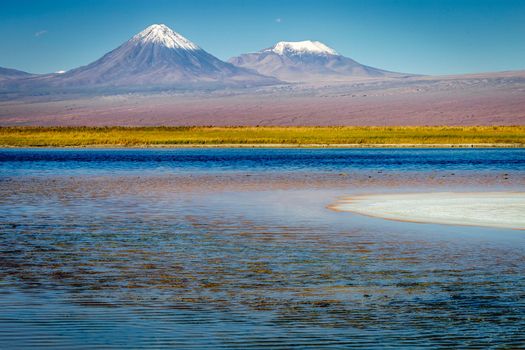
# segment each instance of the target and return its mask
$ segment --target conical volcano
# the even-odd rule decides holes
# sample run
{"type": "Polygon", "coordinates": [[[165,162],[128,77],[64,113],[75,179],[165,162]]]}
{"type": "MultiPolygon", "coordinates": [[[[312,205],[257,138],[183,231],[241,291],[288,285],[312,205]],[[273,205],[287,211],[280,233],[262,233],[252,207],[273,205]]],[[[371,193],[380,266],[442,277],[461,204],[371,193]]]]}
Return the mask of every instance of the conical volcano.
{"type": "Polygon", "coordinates": [[[233,65],[223,61],[210,54],[191,41],[162,24],[153,24],[120,46],[89,65],[70,70],[62,74],[53,74],[25,80],[23,84],[29,88],[33,82],[38,87],[81,88],[128,87],[132,88],[179,87],[184,87],[199,84],[212,84],[217,87],[239,84],[244,85],[261,85],[278,83],[278,79],[264,76],[254,71],[233,65]]]}

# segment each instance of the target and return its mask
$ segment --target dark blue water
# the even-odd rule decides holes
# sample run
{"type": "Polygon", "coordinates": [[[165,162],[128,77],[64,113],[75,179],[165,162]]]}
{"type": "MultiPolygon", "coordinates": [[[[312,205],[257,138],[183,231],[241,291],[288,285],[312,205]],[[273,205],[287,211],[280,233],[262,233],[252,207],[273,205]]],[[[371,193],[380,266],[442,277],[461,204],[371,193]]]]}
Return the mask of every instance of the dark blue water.
{"type": "Polygon", "coordinates": [[[327,209],[338,197],[360,193],[461,190],[491,191],[496,190],[521,191],[525,189],[525,151],[517,149],[499,150],[450,150],[373,149],[369,150],[195,149],[150,150],[28,150],[0,149],[0,348],[195,348],[521,348],[525,342],[525,238],[524,232],[500,229],[391,222],[327,209]]]}
{"type": "Polygon", "coordinates": [[[147,172],[162,172],[166,173],[179,172],[241,171],[257,171],[261,172],[274,171],[346,171],[383,169],[402,171],[467,170],[474,171],[513,170],[525,170],[525,150],[521,149],[334,149],[155,149],[26,149],[2,149],[0,153],[0,162],[3,172],[17,175],[44,174],[50,171],[60,171],[66,174],[78,174],[110,172],[134,173],[147,172]]]}

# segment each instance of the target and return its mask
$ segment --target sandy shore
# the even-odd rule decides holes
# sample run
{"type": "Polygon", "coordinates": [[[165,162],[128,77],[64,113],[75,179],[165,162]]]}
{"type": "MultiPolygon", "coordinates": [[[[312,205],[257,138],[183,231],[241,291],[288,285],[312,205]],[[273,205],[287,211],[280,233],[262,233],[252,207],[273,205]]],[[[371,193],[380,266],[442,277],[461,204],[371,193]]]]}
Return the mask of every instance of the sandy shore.
{"type": "Polygon", "coordinates": [[[393,194],[356,196],[344,199],[329,208],[336,210],[352,212],[391,220],[427,223],[496,227],[525,230],[525,192],[484,192],[474,193],[440,192],[436,193],[393,194]]]}

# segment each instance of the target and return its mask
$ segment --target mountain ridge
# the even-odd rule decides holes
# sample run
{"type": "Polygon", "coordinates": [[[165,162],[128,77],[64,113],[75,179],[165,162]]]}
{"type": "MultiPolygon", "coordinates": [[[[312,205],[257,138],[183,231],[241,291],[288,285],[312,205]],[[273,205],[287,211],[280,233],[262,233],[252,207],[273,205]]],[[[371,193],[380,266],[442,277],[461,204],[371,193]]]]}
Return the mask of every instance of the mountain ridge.
{"type": "Polygon", "coordinates": [[[36,89],[40,90],[48,88],[68,89],[105,88],[122,88],[147,89],[155,87],[183,87],[213,85],[217,87],[244,85],[249,86],[276,84],[281,83],[275,78],[264,76],[252,70],[234,66],[217,58],[165,25],[161,24],[155,24],[148,27],[105,55],[90,64],[69,70],[60,74],[46,74],[23,80],[10,82],[5,86],[23,89],[36,89]]]}
{"type": "Polygon", "coordinates": [[[346,80],[357,77],[361,78],[366,77],[381,77],[388,78],[409,76],[408,74],[396,73],[362,64],[352,59],[339,54],[333,49],[319,41],[306,40],[295,42],[286,42],[282,41],[269,48],[263,49],[256,52],[243,54],[230,58],[229,62],[239,67],[252,69],[263,75],[272,76],[283,81],[298,82],[324,81],[331,80],[346,80]]]}
{"type": "Polygon", "coordinates": [[[0,80],[15,79],[24,78],[32,76],[34,76],[34,74],[19,70],[10,68],[2,67],[0,67],[0,80]]]}

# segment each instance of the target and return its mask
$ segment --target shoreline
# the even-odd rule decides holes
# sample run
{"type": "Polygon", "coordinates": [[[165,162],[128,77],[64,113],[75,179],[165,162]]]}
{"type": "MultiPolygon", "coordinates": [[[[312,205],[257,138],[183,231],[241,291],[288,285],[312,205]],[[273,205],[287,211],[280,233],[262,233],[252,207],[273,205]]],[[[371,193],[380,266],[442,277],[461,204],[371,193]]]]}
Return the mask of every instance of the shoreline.
{"type": "Polygon", "coordinates": [[[99,148],[104,147],[127,148],[525,148],[525,126],[431,127],[357,127],[351,126],[329,127],[209,127],[0,127],[0,147],[86,147],[99,148]]]}
{"type": "Polygon", "coordinates": [[[365,195],[347,196],[341,198],[334,203],[326,207],[331,210],[342,213],[347,212],[384,220],[422,224],[437,224],[457,226],[470,226],[508,229],[521,231],[525,231],[525,223],[520,214],[525,206],[525,193],[517,191],[502,191],[498,192],[429,192],[374,194],[365,195]],[[491,214],[498,213],[497,218],[491,218],[491,214]]]}
{"type": "Polygon", "coordinates": [[[152,144],[136,145],[114,144],[95,144],[63,146],[59,145],[24,146],[10,145],[0,145],[0,148],[9,149],[41,149],[45,148],[70,149],[85,149],[89,148],[98,149],[110,148],[123,149],[145,149],[149,148],[156,149],[195,148],[264,148],[276,149],[281,148],[291,149],[310,148],[314,149],[325,148],[350,149],[361,149],[376,148],[380,149],[387,148],[428,148],[426,149],[475,148],[479,149],[488,148],[510,148],[514,149],[525,148],[525,144],[517,143],[486,143],[474,144],[470,143],[460,144],[423,144],[419,143],[409,144],[290,144],[286,143],[280,144],[273,144],[257,143],[251,144],[229,143],[227,144],[152,144]]]}

